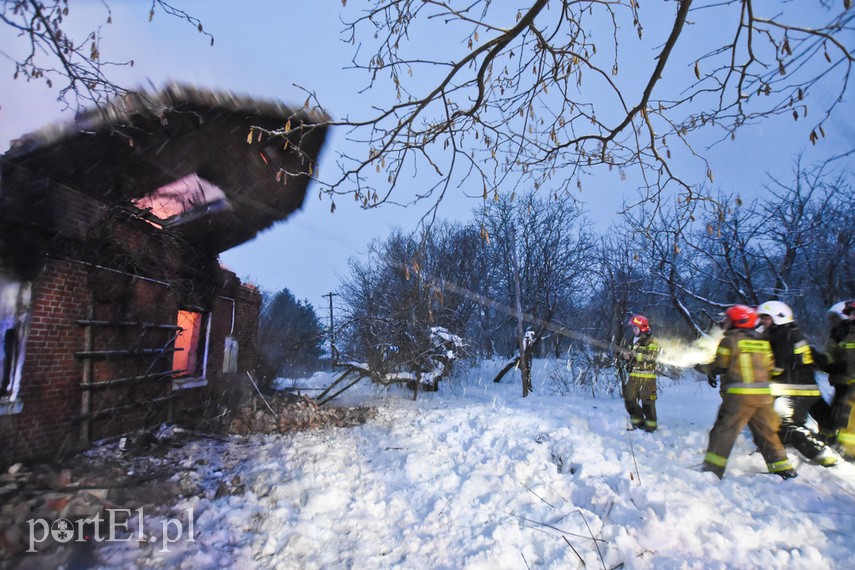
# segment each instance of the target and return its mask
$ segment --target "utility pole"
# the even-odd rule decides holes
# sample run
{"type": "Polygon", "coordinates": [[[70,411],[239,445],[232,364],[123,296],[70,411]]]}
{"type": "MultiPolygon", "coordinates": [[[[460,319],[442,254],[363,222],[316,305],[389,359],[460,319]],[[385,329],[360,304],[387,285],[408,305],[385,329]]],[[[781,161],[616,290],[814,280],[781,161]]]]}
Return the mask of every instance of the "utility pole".
{"type": "Polygon", "coordinates": [[[337,364],[337,351],[335,343],[335,333],[333,315],[333,297],[339,295],[336,293],[330,292],[322,296],[329,298],[329,329],[331,365],[332,369],[334,370],[337,364]]]}

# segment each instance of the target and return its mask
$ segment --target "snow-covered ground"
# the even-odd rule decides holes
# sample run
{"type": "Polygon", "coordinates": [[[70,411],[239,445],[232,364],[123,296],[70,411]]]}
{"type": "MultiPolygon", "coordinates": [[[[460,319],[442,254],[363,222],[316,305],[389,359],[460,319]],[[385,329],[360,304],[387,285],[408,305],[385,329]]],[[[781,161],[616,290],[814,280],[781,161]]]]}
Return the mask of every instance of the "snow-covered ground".
{"type": "MultiPolygon", "coordinates": [[[[270,436],[235,437],[227,443],[200,439],[171,452],[173,460],[193,467],[210,493],[178,503],[173,510],[193,519],[194,541],[185,536],[171,544],[127,542],[101,545],[99,555],[109,567],[220,568],[410,568],[414,569],[639,568],[851,568],[855,555],[855,465],[848,462],[828,469],[811,464],[790,449],[800,477],[787,481],[765,473],[765,464],[746,436],[740,436],[723,480],[699,470],[720,395],[692,373],[679,383],[661,378],[658,407],[661,429],[653,434],[626,430],[627,418],[620,398],[554,390],[563,368],[553,361],[534,361],[534,393],[523,400],[518,372],[509,373],[499,385],[491,381],[501,363],[489,363],[442,383],[439,393],[422,393],[415,402],[404,388],[380,389],[364,381],[336,399],[338,404],[377,406],[378,414],[364,425],[270,436]],[[245,493],[214,498],[214,490],[226,482],[245,484],[245,493]]],[[[301,385],[327,385],[333,376],[320,373],[301,385]]],[[[145,521],[156,529],[160,521],[145,521]]]]}

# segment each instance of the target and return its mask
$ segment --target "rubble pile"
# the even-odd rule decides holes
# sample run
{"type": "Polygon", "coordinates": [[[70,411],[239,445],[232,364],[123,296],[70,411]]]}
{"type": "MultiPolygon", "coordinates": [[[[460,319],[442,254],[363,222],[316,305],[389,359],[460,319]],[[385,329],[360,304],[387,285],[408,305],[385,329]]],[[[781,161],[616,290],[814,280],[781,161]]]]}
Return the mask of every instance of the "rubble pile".
{"type": "MultiPolygon", "coordinates": [[[[157,453],[145,455],[156,448],[150,441],[154,437],[147,433],[128,436],[123,439],[97,445],[87,452],[51,464],[13,465],[0,477],[0,568],[40,568],[61,565],[86,565],[85,559],[92,556],[92,544],[87,539],[97,530],[104,534],[102,527],[112,520],[121,526],[135,509],[145,509],[150,512],[164,512],[181,495],[201,492],[199,485],[187,484],[181,477],[174,477],[176,469],[157,453]],[[64,528],[69,533],[67,541],[60,533],[64,528]]],[[[164,445],[170,448],[174,441],[164,445]]]]}
{"type": "Polygon", "coordinates": [[[237,410],[223,412],[217,425],[205,426],[225,433],[203,432],[166,424],[152,430],[143,430],[118,438],[97,442],[84,452],[48,463],[28,465],[14,464],[0,475],[0,569],[24,570],[53,567],[89,567],[97,564],[95,536],[107,536],[110,527],[123,530],[124,540],[149,540],[156,537],[140,525],[136,513],[144,512],[148,518],[180,516],[179,503],[193,497],[209,501],[246,493],[246,486],[239,476],[222,479],[222,471],[235,461],[227,449],[228,445],[253,445],[252,434],[269,434],[327,427],[344,427],[364,423],[372,414],[371,409],[322,407],[306,396],[276,395],[268,398],[256,398],[237,410]],[[64,540],[58,533],[67,529],[72,534],[64,540]]]}
{"type": "Polygon", "coordinates": [[[304,396],[290,396],[279,396],[259,402],[255,400],[251,406],[245,406],[237,410],[231,418],[228,428],[230,434],[245,435],[253,433],[284,433],[296,430],[315,429],[326,427],[346,427],[361,424],[371,417],[372,411],[367,408],[320,407],[315,400],[304,396]]]}

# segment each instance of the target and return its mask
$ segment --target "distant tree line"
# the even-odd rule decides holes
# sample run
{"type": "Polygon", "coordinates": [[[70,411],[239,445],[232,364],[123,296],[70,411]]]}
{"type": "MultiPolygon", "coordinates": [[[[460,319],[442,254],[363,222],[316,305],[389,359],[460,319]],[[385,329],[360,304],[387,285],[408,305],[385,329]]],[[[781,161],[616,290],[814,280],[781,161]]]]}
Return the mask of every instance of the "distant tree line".
{"type": "MultiPolygon", "coordinates": [[[[654,200],[629,208],[609,228],[597,232],[581,206],[569,196],[495,196],[467,222],[440,221],[414,234],[396,228],[385,238],[371,242],[366,260],[353,259],[339,291],[342,301],[337,318],[337,347],[343,362],[357,362],[387,380],[397,372],[416,372],[437,356],[436,329],[466,339],[468,356],[512,358],[520,353],[522,330],[534,332],[534,354],[560,356],[569,352],[594,367],[607,366],[613,348],[625,342],[628,318],[635,313],[646,314],[659,334],[691,341],[709,331],[725,308],[736,303],[755,305],[774,298],[788,303],[807,336],[821,344],[825,335],[827,307],[855,294],[855,194],[848,171],[804,166],[797,161],[788,180],[771,177],[754,200],[722,193],[669,205],[654,200]]],[[[321,367],[328,332],[308,301],[297,301],[287,288],[275,294],[264,294],[258,347],[269,377],[305,375],[321,367]]]]}
{"type": "Polygon", "coordinates": [[[524,315],[524,327],[537,333],[536,353],[560,355],[570,350],[594,353],[623,342],[630,314],[645,313],[657,329],[671,337],[692,340],[708,331],[728,305],[739,303],[754,305],[773,298],[790,304],[804,330],[820,342],[825,334],[825,311],[836,301],[855,294],[855,228],[852,205],[855,194],[846,172],[832,172],[825,167],[805,168],[798,162],[789,181],[771,178],[755,200],[724,194],[668,205],[653,200],[631,208],[601,235],[594,231],[582,208],[571,197],[498,196],[477,212],[471,222],[437,222],[428,230],[412,235],[396,229],[386,238],[372,243],[367,261],[353,260],[340,290],[347,314],[338,335],[343,353],[377,367],[391,361],[402,367],[423,350],[431,327],[440,326],[468,341],[473,357],[512,356],[519,353],[519,316],[524,315]]]}

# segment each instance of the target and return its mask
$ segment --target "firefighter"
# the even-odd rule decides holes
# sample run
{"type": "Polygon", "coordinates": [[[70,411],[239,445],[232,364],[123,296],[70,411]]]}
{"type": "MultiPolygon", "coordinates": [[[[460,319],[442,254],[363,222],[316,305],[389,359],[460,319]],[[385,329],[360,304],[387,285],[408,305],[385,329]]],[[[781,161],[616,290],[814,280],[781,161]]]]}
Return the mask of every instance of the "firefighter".
{"type": "Polygon", "coordinates": [[[626,410],[629,414],[631,423],[630,430],[642,428],[650,434],[657,429],[656,401],[657,393],[656,362],[660,349],[653,336],[648,320],[643,315],[634,315],[628,324],[632,327],[634,336],[632,344],[628,350],[623,353],[623,358],[628,361],[627,366],[629,373],[629,377],[623,393],[626,410]]]}
{"type": "Polygon", "coordinates": [[[855,460],[855,299],[834,304],[829,311],[831,330],[826,352],[817,355],[818,367],[829,374],[828,379],[834,390],[831,406],[819,404],[815,409],[817,422],[828,433],[836,434],[836,440],[846,460],[855,460]]]}
{"type": "Polygon", "coordinates": [[[783,445],[793,447],[808,459],[825,466],[831,466],[839,462],[839,457],[805,425],[810,410],[822,396],[815,379],[815,365],[811,348],[796,323],[791,308],[783,302],[772,300],[763,303],[756,308],[763,332],[771,346],[775,364],[771,380],[771,391],[775,398],[774,407],[782,422],[778,434],[783,445]]]}
{"type": "Polygon", "coordinates": [[[722,400],[714,425],[709,434],[709,442],[702,470],[714,472],[720,479],[724,476],[727,462],[737,436],[747,424],[769,471],[787,479],[797,476],[785,452],[778,434],[780,420],[773,408],[773,402],[769,382],[774,363],[769,342],[760,338],[754,330],[757,323],[757,313],[753,308],[743,305],[735,305],[727,309],[722,327],[725,331],[724,336],[717,348],[715,360],[707,368],[712,376],[721,375],[721,392],[722,400]]]}

